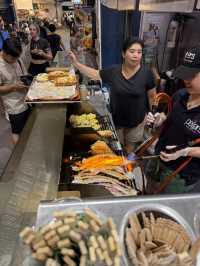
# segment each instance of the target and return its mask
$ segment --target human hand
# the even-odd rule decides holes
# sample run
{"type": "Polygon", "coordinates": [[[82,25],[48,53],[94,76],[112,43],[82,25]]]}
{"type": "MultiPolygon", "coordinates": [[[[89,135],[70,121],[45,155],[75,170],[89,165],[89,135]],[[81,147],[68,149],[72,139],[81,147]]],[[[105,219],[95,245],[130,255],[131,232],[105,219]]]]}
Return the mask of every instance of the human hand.
{"type": "Polygon", "coordinates": [[[46,55],[45,54],[43,50],[37,50],[36,54],[42,56],[46,55]]]}
{"type": "MultiPolygon", "coordinates": [[[[164,162],[172,161],[176,160],[181,157],[185,157],[189,155],[188,154],[190,150],[190,148],[186,148],[179,150],[174,152],[174,153],[161,152],[160,155],[161,160],[166,161],[164,162]]],[[[171,150],[177,147],[178,146],[166,146],[166,149],[170,151],[171,150]]]]}
{"type": "Polygon", "coordinates": [[[150,112],[149,112],[146,118],[146,124],[149,126],[153,124],[154,127],[157,128],[155,127],[160,127],[163,123],[165,121],[166,117],[164,113],[160,113],[158,112],[154,114],[150,112]]]}
{"type": "Polygon", "coordinates": [[[38,49],[36,48],[32,50],[31,51],[32,54],[37,54],[38,53],[38,49]]]}
{"type": "Polygon", "coordinates": [[[12,85],[13,91],[24,91],[28,89],[28,86],[24,85],[24,83],[20,81],[12,85]]]}
{"type": "Polygon", "coordinates": [[[78,62],[76,55],[71,51],[69,51],[68,50],[67,55],[72,61],[72,64],[74,64],[78,62]]]}

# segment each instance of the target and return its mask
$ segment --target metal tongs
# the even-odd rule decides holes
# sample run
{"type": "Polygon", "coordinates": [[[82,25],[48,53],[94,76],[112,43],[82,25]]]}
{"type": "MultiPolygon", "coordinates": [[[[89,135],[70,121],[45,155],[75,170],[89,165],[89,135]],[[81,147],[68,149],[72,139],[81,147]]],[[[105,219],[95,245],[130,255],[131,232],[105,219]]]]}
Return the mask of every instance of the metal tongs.
{"type": "Polygon", "coordinates": [[[159,158],[160,154],[153,155],[141,156],[137,156],[136,154],[132,153],[128,155],[127,159],[130,163],[136,161],[146,160],[155,159],[159,158]]]}

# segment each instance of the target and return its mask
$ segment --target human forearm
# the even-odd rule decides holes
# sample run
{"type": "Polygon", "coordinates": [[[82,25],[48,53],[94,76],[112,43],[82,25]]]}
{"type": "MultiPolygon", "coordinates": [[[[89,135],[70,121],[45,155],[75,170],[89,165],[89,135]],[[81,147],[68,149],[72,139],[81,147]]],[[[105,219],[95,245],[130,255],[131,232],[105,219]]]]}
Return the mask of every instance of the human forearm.
{"type": "Polygon", "coordinates": [[[64,51],[65,51],[65,47],[63,42],[61,40],[60,45],[60,46],[63,50],[64,51]]]}
{"type": "Polygon", "coordinates": [[[95,69],[89,67],[80,63],[77,59],[75,54],[71,51],[69,51],[68,54],[67,54],[72,61],[72,63],[74,66],[75,67],[83,74],[91,79],[95,80],[99,80],[101,79],[100,76],[99,71],[95,69]]]}
{"type": "Polygon", "coordinates": [[[77,61],[78,62],[74,62],[73,65],[83,74],[91,79],[95,80],[99,80],[101,79],[99,73],[99,71],[95,69],[89,67],[85,65],[84,65],[77,61]]]}
{"type": "MultiPolygon", "coordinates": [[[[177,151],[173,153],[163,152],[163,150],[160,154],[160,157],[162,160],[167,162],[170,161],[176,160],[181,157],[185,157],[187,156],[196,158],[200,158],[200,147],[188,147],[177,151]]],[[[167,146],[166,149],[170,151],[170,149],[172,149],[176,147],[177,146],[167,146]]]]}
{"type": "Polygon", "coordinates": [[[0,86],[0,95],[4,95],[12,92],[15,91],[15,88],[13,84],[9,84],[11,85],[4,85],[0,86]]]}
{"type": "Polygon", "coordinates": [[[44,53],[43,55],[44,59],[49,60],[49,61],[53,59],[53,57],[51,53],[44,53]]]}
{"type": "Polygon", "coordinates": [[[149,108],[152,109],[152,105],[153,106],[156,94],[156,89],[154,88],[150,90],[149,90],[147,94],[148,94],[148,96],[149,108]]]}
{"type": "Polygon", "coordinates": [[[186,154],[189,156],[193,157],[200,158],[200,147],[190,147],[186,148],[188,153],[186,154]]]}

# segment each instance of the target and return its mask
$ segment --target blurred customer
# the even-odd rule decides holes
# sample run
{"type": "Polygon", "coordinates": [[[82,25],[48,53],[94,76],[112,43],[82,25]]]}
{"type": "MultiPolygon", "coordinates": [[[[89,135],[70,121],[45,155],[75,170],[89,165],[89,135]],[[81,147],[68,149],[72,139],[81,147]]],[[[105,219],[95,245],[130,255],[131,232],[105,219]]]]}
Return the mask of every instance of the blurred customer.
{"type": "Polygon", "coordinates": [[[49,42],[52,53],[53,58],[54,58],[57,52],[60,51],[65,50],[65,47],[62,41],[61,36],[56,33],[56,26],[54,24],[50,24],[49,26],[49,30],[50,32],[48,36],[47,37],[47,41],[49,42]]]}
{"type": "Polygon", "coordinates": [[[19,138],[19,134],[20,134],[27,120],[30,113],[30,109],[26,103],[24,103],[24,99],[28,88],[24,83],[20,81],[20,76],[27,74],[25,68],[23,64],[19,58],[22,52],[22,48],[19,42],[15,39],[9,39],[5,40],[3,45],[2,54],[0,60],[0,93],[6,113],[9,115],[10,124],[11,124],[13,142],[16,144],[19,138]]]}
{"type": "Polygon", "coordinates": [[[40,29],[38,25],[36,24],[31,24],[30,27],[31,41],[30,45],[31,63],[29,67],[28,72],[34,76],[35,76],[40,73],[44,73],[46,70],[46,68],[50,66],[49,61],[53,58],[49,44],[47,40],[40,37],[40,29]]]}
{"type": "Polygon", "coordinates": [[[8,39],[9,35],[8,31],[6,30],[5,29],[5,24],[2,16],[0,16],[0,51],[2,50],[3,44],[6,39],[8,39]]]}

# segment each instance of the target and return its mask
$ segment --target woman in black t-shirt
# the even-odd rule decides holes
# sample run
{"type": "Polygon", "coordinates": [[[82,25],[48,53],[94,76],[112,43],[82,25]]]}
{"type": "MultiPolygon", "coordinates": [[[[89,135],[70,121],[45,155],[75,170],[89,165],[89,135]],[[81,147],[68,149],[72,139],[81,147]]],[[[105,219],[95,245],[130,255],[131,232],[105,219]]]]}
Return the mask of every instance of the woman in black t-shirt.
{"type": "Polygon", "coordinates": [[[49,61],[52,60],[52,54],[49,45],[48,41],[42,38],[40,38],[40,30],[38,25],[36,24],[31,24],[30,27],[30,32],[32,39],[31,38],[30,49],[31,59],[31,63],[29,67],[28,72],[34,76],[38,75],[37,74],[45,72],[46,68],[49,67],[49,61]]]}
{"type": "Polygon", "coordinates": [[[138,39],[132,38],[125,41],[122,53],[123,63],[117,66],[106,69],[98,70],[88,67],[80,63],[72,52],[69,52],[69,56],[71,57],[73,65],[81,72],[90,78],[96,80],[100,80],[110,86],[110,104],[113,120],[116,127],[118,136],[122,145],[123,145],[128,154],[133,151],[138,142],[142,142],[143,138],[144,124],[146,114],[150,106],[152,105],[155,94],[156,94],[154,78],[152,72],[144,66],[142,64],[142,58],[143,42],[138,39]]]}
{"type": "Polygon", "coordinates": [[[56,26],[54,24],[50,24],[49,27],[50,34],[47,37],[47,41],[49,42],[53,57],[54,58],[57,52],[60,51],[65,50],[64,44],[62,43],[61,36],[55,33],[56,31],[56,26]]]}

